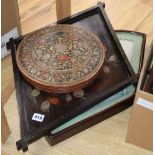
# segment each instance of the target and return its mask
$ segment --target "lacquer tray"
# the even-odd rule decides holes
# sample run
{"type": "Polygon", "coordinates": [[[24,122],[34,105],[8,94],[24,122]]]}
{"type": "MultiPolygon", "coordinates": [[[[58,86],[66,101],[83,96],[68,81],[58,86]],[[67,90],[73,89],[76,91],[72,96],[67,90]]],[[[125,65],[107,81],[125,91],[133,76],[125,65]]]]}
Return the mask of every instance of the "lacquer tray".
{"type": "MultiPolygon", "coordinates": [[[[97,79],[93,83],[83,90],[81,90],[82,94],[85,94],[81,97],[78,93],[73,92],[68,94],[51,94],[50,97],[54,98],[53,102],[57,100],[54,99],[56,98],[60,101],[60,105],[51,105],[47,111],[43,111],[42,107],[42,103],[48,99],[50,95],[42,91],[35,97],[34,95],[32,96],[34,88],[26,82],[20,73],[17,67],[15,57],[17,48],[20,42],[25,36],[15,39],[11,39],[7,44],[7,48],[11,50],[13,65],[15,83],[18,106],[20,119],[21,139],[16,144],[18,150],[22,149],[24,151],[28,150],[28,145],[39,138],[47,134],[52,130],[64,123],[68,120],[74,117],[83,112],[89,108],[112,95],[125,87],[130,84],[136,85],[138,80],[139,75],[134,73],[133,69],[126,56],[104,10],[104,4],[98,2],[98,5],[82,12],[64,19],[58,22],[60,24],[72,24],[83,28],[93,33],[98,36],[102,43],[107,49],[105,57],[105,62],[101,72],[97,79]],[[69,104],[66,100],[66,96],[70,95],[69,104]]],[[[45,103],[45,107],[47,108],[45,103]]]]}
{"type": "MultiPolygon", "coordinates": [[[[99,103],[82,113],[53,130],[46,136],[46,138],[50,145],[54,145],[90,127],[108,118],[125,109],[132,105],[134,99],[136,87],[131,84],[121,90],[108,98],[105,100],[99,103]]],[[[116,31],[115,31],[118,38],[136,74],[139,74],[141,70],[142,66],[143,59],[145,47],[146,37],[146,35],[142,33],[124,30],[118,30],[116,31]]]]}

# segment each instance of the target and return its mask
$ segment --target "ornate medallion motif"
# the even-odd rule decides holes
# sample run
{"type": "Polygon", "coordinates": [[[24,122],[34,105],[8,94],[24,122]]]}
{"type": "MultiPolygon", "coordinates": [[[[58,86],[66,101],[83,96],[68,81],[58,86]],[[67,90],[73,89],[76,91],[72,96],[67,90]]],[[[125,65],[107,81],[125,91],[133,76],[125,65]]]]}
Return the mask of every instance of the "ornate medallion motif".
{"type": "Polygon", "coordinates": [[[65,97],[67,103],[71,102],[72,100],[72,96],[69,94],[68,93],[65,97]]]}
{"type": "Polygon", "coordinates": [[[85,94],[83,90],[78,90],[74,92],[73,91],[73,95],[78,98],[84,97],[85,94]]]}
{"type": "Polygon", "coordinates": [[[52,26],[48,26],[32,33],[26,36],[21,43],[18,48],[16,57],[17,59],[17,64],[19,69],[24,76],[31,84],[40,89],[49,92],[68,92],[85,87],[91,81],[95,78],[101,67],[104,61],[105,49],[102,44],[96,36],[79,28],[68,25],[54,25],[52,26]]]}
{"type": "Polygon", "coordinates": [[[59,98],[55,97],[50,98],[48,99],[49,103],[56,105],[60,104],[60,102],[59,98]]]}
{"type": "Polygon", "coordinates": [[[44,112],[49,112],[50,106],[50,104],[48,100],[46,100],[42,102],[41,105],[41,110],[44,112]]]}
{"type": "Polygon", "coordinates": [[[35,97],[36,97],[40,94],[40,90],[36,89],[33,89],[31,93],[32,96],[35,97]]]}

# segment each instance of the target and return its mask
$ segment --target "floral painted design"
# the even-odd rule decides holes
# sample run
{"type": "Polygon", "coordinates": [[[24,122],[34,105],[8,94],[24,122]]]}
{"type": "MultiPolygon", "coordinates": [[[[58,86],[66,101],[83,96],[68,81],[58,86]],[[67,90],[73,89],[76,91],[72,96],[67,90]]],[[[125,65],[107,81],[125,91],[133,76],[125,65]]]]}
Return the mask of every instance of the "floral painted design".
{"type": "Polygon", "coordinates": [[[98,38],[94,36],[94,35],[79,28],[67,25],[54,25],[52,26],[48,26],[28,35],[24,39],[21,43],[17,51],[17,64],[21,72],[29,79],[33,79],[53,85],[56,84],[62,85],[79,81],[84,80],[88,77],[98,72],[102,65],[104,60],[105,53],[105,49],[102,45],[98,38]]]}

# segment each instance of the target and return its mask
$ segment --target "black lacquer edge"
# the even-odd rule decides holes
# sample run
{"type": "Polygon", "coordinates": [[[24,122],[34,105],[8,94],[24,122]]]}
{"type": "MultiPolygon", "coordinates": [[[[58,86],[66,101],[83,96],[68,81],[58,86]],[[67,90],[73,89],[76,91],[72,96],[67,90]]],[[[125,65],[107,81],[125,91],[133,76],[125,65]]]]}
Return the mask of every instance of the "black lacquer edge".
{"type": "Polygon", "coordinates": [[[21,79],[20,75],[21,76],[19,72],[16,64],[16,54],[15,56],[16,46],[15,39],[11,38],[10,38],[9,42],[5,45],[8,47],[6,48],[11,50],[12,62],[15,62],[15,63],[13,63],[14,79],[16,91],[16,95],[18,106],[18,110],[19,116],[23,116],[21,117],[20,118],[20,126],[24,127],[25,128],[20,128],[21,137],[23,140],[18,142],[16,144],[18,150],[22,147],[24,152],[25,151],[28,149],[28,144],[27,140],[24,140],[25,138],[23,137],[27,137],[27,131],[28,127],[27,127],[25,110],[23,107],[22,102],[23,102],[22,97],[22,93],[23,93],[21,88],[20,85],[21,79]]]}
{"type": "Polygon", "coordinates": [[[113,105],[113,106],[98,113],[83,120],[67,128],[62,131],[59,132],[55,134],[51,134],[51,132],[46,135],[46,139],[51,146],[53,146],[63,141],[72,136],[73,136],[78,133],[89,128],[90,127],[94,126],[94,125],[111,117],[128,108],[133,104],[135,93],[128,98],[118,103],[117,105],[113,105]]]}
{"type": "MultiPolygon", "coordinates": [[[[100,100],[117,91],[126,86],[130,83],[137,83],[138,79],[138,75],[135,75],[133,72],[132,68],[128,67],[128,64],[130,67],[130,64],[127,59],[127,57],[122,54],[122,57],[127,60],[124,61],[125,64],[128,68],[129,74],[130,72],[132,76],[130,77],[126,80],[112,88],[107,89],[103,96],[103,93],[99,93],[98,95],[91,98],[91,100],[90,104],[86,106],[84,103],[83,106],[78,109],[77,108],[75,113],[75,111],[71,111],[73,112],[67,114],[65,117],[63,116],[56,120],[50,124],[47,125],[40,130],[34,132],[33,130],[29,131],[27,131],[29,127],[25,127],[26,123],[25,110],[24,104],[22,104],[22,100],[21,96],[23,95],[22,92],[22,91],[16,87],[16,91],[19,108],[19,113],[21,117],[20,118],[20,122],[22,127],[24,127],[24,130],[21,129],[21,140],[18,141],[16,145],[18,150],[23,149],[23,151],[26,151],[28,148],[28,144],[40,138],[46,134],[53,129],[57,127],[65,122],[69,119],[75,117],[76,115],[90,107],[95,102],[93,101],[98,102],[100,101],[96,99],[99,98],[100,98],[100,100]]],[[[11,46],[12,56],[15,57],[15,53],[16,47],[23,37],[20,37],[20,38],[13,40],[15,39],[11,39],[9,43],[8,41],[8,48],[10,48],[11,46]]],[[[118,46],[120,45],[116,35],[112,32],[113,30],[110,23],[108,19],[106,19],[106,22],[108,22],[107,26],[110,27],[110,31],[112,35],[118,46]]],[[[17,69],[16,67],[14,67],[14,71],[15,73],[17,72],[19,73],[15,75],[15,81],[16,85],[20,85],[20,79],[21,81],[20,74],[17,69]],[[16,82],[16,79],[18,78],[19,83],[16,82]]],[[[105,17],[107,18],[106,14],[103,10],[104,8],[102,3],[100,3],[99,7],[100,9],[103,13],[103,17],[105,17]]],[[[83,13],[92,9],[92,8],[82,12],[83,13]]],[[[94,9],[98,8],[98,5],[97,7],[93,7],[94,9]]],[[[121,53],[123,53],[123,52],[121,48],[121,53]]],[[[77,14],[80,15],[81,13],[77,14]]],[[[75,17],[77,16],[76,14],[75,17]]]]}
{"type": "Polygon", "coordinates": [[[71,24],[78,20],[83,19],[94,14],[95,13],[101,13],[102,17],[101,15],[102,18],[105,22],[106,23],[110,33],[114,41],[114,42],[119,50],[118,51],[119,55],[120,54],[121,61],[123,61],[125,66],[124,66],[127,70],[131,77],[132,76],[137,76],[134,71],[125,53],[124,52],[124,51],[119,41],[109,20],[104,9],[105,7],[105,3],[98,2],[96,6],[90,8],[76,14],[69,17],[67,17],[58,21],[57,24],[71,24]]]}
{"type": "Polygon", "coordinates": [[[141,83],[140,90],[144,90],[145,83],[147,75],[149,74],[151,70],[150,69],[150,65],[151,61],[153,58],[153,41],[150,47],[150,53],[148,57],[144,71],[144,72],[141,83]]]}
{"type": "Polygon", "coordinates": [[[109,31],[111,34],[116,45],[119,50],[120,53],[122,57],[121,56],[122,60],[123,61],[124,61],[126,65],[127,70],[130,72],[131,76],[135,76],[135,73],[126,55],[124,52],[124,51],[119,41],[117,36],[116,35],[116,34],[113,29],[113,27],[108,18],[106,14],[102,3],[100,2],[97,3],[97,4],[100,8],[100,10],[104,18],[103,20],[105,20],[107,25],[109,29],[109,31]]]}

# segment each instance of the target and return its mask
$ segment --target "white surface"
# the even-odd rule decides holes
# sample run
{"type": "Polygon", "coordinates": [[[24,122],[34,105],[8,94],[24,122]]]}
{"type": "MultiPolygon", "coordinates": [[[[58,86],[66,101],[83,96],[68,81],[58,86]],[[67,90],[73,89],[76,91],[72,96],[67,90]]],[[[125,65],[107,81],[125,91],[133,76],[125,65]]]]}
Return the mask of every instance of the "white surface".
{"type": "Polygon", "coordinates": [[[32,120],[40,122],[43,122],[45,115],[40,114],[36,113],[34,113],[32,117],[32,120]]]}
{"type": "Polygon", "coordinates": [[[131,40],[120,40],[120,42],[122,46],[122,47],[124,50],[126,54],[128,59],[129,59],[130,62],[132,57],[133,51],[134,42],[131,40]]]}
{"type": "Polygon", "coordinates": [[[10,38],[15,38],[19,37],[18,31],[16,26],[15,28],[14,28],[7,33],[1,37],[1,59],[8,55],[10,52],[11,51],[8,51],[6,47],[6,43],[8,42],[10,38]]]}
{"type": "Polygon", "coordinates": [[[153,103],[142,98],[138,98],[137,103],[139,105],[148,109],[153,110],[153,103]]]}

